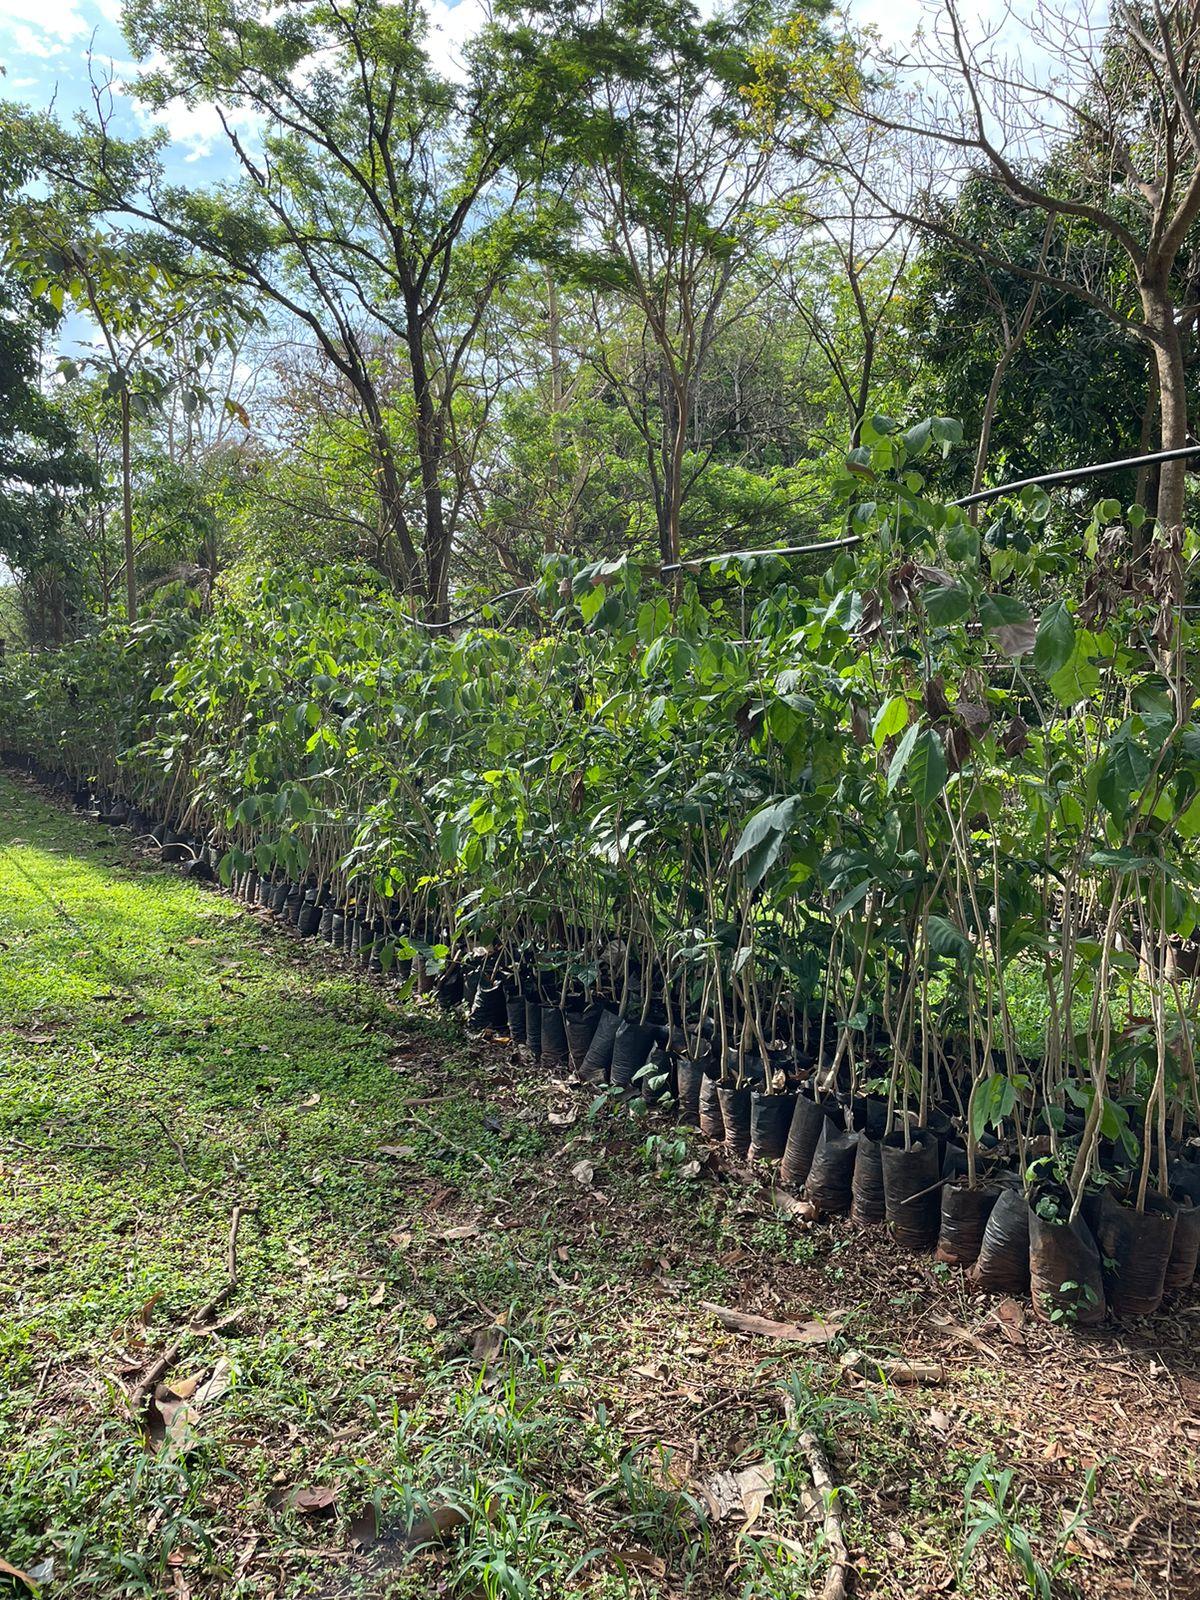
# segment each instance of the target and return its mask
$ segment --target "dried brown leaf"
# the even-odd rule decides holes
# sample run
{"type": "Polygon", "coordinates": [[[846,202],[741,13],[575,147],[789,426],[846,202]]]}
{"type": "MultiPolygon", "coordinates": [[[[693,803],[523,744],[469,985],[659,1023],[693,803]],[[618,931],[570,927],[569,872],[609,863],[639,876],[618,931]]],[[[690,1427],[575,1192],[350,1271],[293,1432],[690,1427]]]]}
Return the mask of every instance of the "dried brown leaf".
{"type": "Polygon", "coordinates": [[[298,1513],[308,1516],[328,1516],[333,1514],[336,1500],[336,1490],[327,1486],[311,1488],[301,1488],[294,1491],[290,1498],[290,1504],[298,1513]]]}
{"type": "Polygon", "coordinates": [[[728,1329],[790,1342],[809,1344],[827,1343],[840,1332],[841,1323],[834,1320],[815,1319],[802,1323],[779,1321],[702,1301],[700,1305],[728,1329]]]}

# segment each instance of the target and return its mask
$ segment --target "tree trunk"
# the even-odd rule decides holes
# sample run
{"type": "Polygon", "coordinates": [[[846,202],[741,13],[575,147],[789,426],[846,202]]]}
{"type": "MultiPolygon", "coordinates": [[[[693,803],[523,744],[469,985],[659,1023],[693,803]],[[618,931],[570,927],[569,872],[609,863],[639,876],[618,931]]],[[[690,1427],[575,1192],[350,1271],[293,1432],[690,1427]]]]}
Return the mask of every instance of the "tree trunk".
{"type": "Polygon", "coordinates": [[[441,487],[441,430],[425,355],[419,306],[414,301],[406,303],[406,331],[417,423],[416,433],[425,520],[423,558],[425,580],[423,597],[428,620],[441,622],[448,619],[449,549],[441,487]]]}
{"type": "Polygon", "coordinates": [[[866,413],[872,380],[876,341],[873,330],[863,327],[863,354],[859,379],[858,390],[853,409],[854,413],[851,419],[850,446],[852,450],[858,447],[861,441],[861,432],[866,413]]]}
{"type": "Polygon", "coordinates": [[[663,373],[660,380],[663,415],[663,437],[661,455],[663,474],[663,492],[659,509],[659,534],[660,554],[663,565],[677,565],[681,555],[680,521],[683,469],[689,414],[687,387],[671,374],[663,373]]]}
{"type": "MultiPolygon", "coordinates": [[[[1142,283],[1142,296],[1147,324],[1151,331],[1158,383],[1160,449],[1168,450],[1186,446],[1188,431],[1186,377],[1182,346],[1171,300],[1165,286],[1142,283]]],[[[1186,460],[1162,462],[1159,477],[1157,515],[1160,526],[1169,533],[1183,524],[1186,481],[1186,460]]]]}
{"type": "MultiPolygon", "coordinates": [[[[1139,454],[1148,454],[1154,449],[1159,423],[1159,398],[1157,364],[1152,353],[1148,353],[1147,365],[1146,392],[1139,442],[1139,454]]],[[[1157,514],[1157,505],[1159,474],[1156,466],[1144,466],[1137,470],[1134,500],[1146,513],[1149,518],[1157,514]]],[[[1136,545],[1139,552],[1144,545],[1144,533],[1140,530],[1136,545]]]]}
{"type": "MultiPolygon", "coordinates": [[[[556,285],[552,273],[547,272],[546,277],[548,296],[548,339],[551,363],[552,445],[552,462],[553,482],[557,486],[560,475],[561,418],[565,407],[560,332],[560,315],[556,285]]],[[[563,546],[562,534],[567,530],[560,530],[557,538],[552,522],[548,519],[543,535],[543,554],[550,555],[563,546]]]]}
{"type": "MultiPolygon", "coordinates": [[[[1157,525],[1164,558],[1155,583],[1161,616],[1155,632],[1160,646],[1161,669],[1172,686],[1181,723],[1190,702],[1187,667],[1181,636],[1186,584],[1182,556],[1183,526],[1186,484],[1186,458],[1180,458],[1160,463],[1157,505],[1157,525]]],[[[1147,325],[1151,331],[1159,391],[1160,446],[1163,451],[1185,447],[1188,435],[1186,375],[1181,338],[1164,276],[1159,282],[1143,280],[1141,290],[1147,325]]]]}
{"type": "Polygon", "coordinates": [[[135,566],[131,485],[130,402],[128,388],[123,382],[121,390],[120,418],[121,422],[122,501],[122,515],[128,624],[132,626],[137,621],[137,588],[135,566]]]}
{"type": "MultiPolygon", "coordinates": [[[[990,438],[994,423],[1002,383],[1014,349],[1009,343],[1003,350],[994,367],[981,420],[979,439],[971,483],[971,493],[977,493],[982,486],[990,445],[990,438]]],[[[970,520],[975,521],[978,514],[977,508],[972,508],[970,520]]]]}

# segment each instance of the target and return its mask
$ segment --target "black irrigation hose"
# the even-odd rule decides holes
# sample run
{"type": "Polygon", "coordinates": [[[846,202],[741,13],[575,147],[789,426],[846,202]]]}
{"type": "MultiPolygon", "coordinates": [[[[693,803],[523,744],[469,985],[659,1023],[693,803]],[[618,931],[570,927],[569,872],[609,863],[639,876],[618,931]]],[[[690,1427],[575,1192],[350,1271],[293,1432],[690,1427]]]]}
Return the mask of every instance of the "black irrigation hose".
{"type": "MultiPolygon", "coordinates": [[[[1200,442],[1181,447],[1046,473],[978,491],[947,503],[962,508],[993,500],[1029,487],[1063,484],[1111,472],[1200,455],[1200,442]]],[[[678,571],[695,569],[721,560],[733,560],[757,557],[786,557],[853,548],[862,543],[863,535],[848,535],[841,538],[799,545],[721,552],[662,565],[658,571],[659,578],[678,571]]],[[[489,606],[504,600],[532,593],[537,585],[528,585],[501,593],[459,617],[442,622],[428,622],[413,618],[417,625],[433,632],[454,628],[472,620],[489,606]]]]}
{"type": "Polygon", "coordinates": [[[1069,482],[1113,471],[1123,470],[1192,456],[1200,453],[1200,442],[1187,446],[1119,459],[1078,468],[1065,469],[1020,480],[1004,485],[979,491],[951,502],[955,506],[964,507],[1016,492],[1028,487],[1069,482]]]}

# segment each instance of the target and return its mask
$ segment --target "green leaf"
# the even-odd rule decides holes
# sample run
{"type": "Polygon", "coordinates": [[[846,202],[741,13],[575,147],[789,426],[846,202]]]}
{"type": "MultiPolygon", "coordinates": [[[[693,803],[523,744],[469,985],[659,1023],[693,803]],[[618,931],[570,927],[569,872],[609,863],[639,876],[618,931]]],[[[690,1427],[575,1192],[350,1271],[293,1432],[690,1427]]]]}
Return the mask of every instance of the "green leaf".
{"type": "Polygon", "coordinates": [[[949,586],[932,585],[922,590],[922,598],[929,620],[936,625],[948,625],[963,618],[970,610],[971,596],[967,589],[959,585],[949,586]]]}
{"type": "Polygon", "coordinates": [[[1016,1101],[1015,1088],[1007,1076],[999,1073],[992,1073],[977,1086],[971,1101],[971,1131],[977,1142],[989,1126],[998,1127],[1014,1108],[1016,1101]]]}
{"type": "Polygon", "coordinates": [[[1057,600],[1047,607],[1040,620],[1032,657],[1033,667],[1048,681],[1065,667],[1073,655],[1075,644],[1075,625],[1064,600],[1057,600]]]}
{"type": "Polygon", "coordinates": [[[930,951],[935,955],[955,960],[965,967],[970,965],[974,953],[971,943],[955,925],[942,915],[932,915],[927,920],[927,934],[930,951]]]}
{"type": "Polygon", "coordinates": [[[590,623],[598,614],[602,608],[607,598],[607,590],[603,584],[597,584],[583,592],[579,599],[580,613],[585,624],[590,623]]]}
{"type": "Polygon", "coordinates": [[[908,768],[908,779],[910,791],[917,805],[925,809],[941,794],[948,776],[947,764],[941,740],[933,730],[926,730],[916,742],[908,768]]]}
{"type": "Polygon", "coordinates": [[[800,796],[792,796],[760,809],[745,824],[731,859],[733,865],[746,858],[745,870],[748,886],[757,888],[779,856],[785,836],[801,805],[800,796]]]}
{"type": "Polygon", "coordinates": [[[1029,620],[1031,613],[1026,603],[1015,597],[1004,593],[991,593],[982,596],[979,603],[979,615],[981,624],[988,629],[1029,620]]]}
{"type": "Polygon", "coordinates": [[[1076,633],[1074,646],[1070,657],[1063,667],[1048,679],[1049,687],[1061,704],[1071,706],[1091,698],[1099,689],[1101,680],[1099,671],[1090,658],[1090,651],[1093,646],[1091,636],[1081,631],[1076,633]]]}
{"type": "Polygon", "coordinates": [[[892,793],[900,779],[910,758],[920,731],[920,723],[912,723],[893,755],[887,774],[886,787],[888,794],[892,793]]]}
{"type": "Polygon", "coordinates": [[[876,749],[880,748],[887,739],[901,732],[909,723],[909,708],[907,699],[903,696],[893,696],[881,707],[874,720],[872,734],[876,749]]]}
{"type": "Polygon", "coordinates": [[[835,922],[863,900],[871,887],[870,879],[862,881],[844,895],[831,910],[831,917],[835,922]]]}
{"type": "Polygon", "coordinates": [[[1129,734],[1125,733],[1112,741],[1105,753],[1102,770],[1097,786],[1097,797],[1114,818],[1123,819],[1128,810],[1133,793],[1141,790],[1152,769],[1153,759],[1150,753],[1137,744],[1129,734]]]}
{"type": "Polygon", "coordinates": [[[946,554],[950,560],[978,565],[980,546],[978,529],[965,520],[960,523],[949,525],[946,531],[945,540],[946,554]]]}
{"type": "Polygon", "coordinates": [[[926,450],[931,442],[933,431],[933,418],[926,418],[904,433],[902,440],[907,455],[911,460],[920,457],[926,450]]]}

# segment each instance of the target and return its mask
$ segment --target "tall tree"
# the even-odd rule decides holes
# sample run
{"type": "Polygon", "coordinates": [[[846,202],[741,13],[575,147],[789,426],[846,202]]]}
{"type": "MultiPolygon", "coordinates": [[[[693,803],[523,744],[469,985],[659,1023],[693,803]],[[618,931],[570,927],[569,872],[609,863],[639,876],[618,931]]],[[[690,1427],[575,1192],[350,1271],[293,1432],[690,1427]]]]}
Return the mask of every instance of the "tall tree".
{"type": "Polygon", "coordinates": [[[174,250],[163,251],[159,242],[134,233],[122,237],[101,232],[58,203],[38,197],[14,209],[9,260],[31,280],[35,297],[47,297],[58,311],[69,300],[98,333],[97,345],[62,363],[67,374],[92,369],[102,378],[104,394],[116,410],[120,455],[120,494],[127,620],[136,622],[138,607],[132,449],[134,417],[146,418],[176,390],[188,412],[195,412],[209,399],[198,374],[219,346],[232,340],[251,314],[228,291],[183,269],[174,250]]]}
{"type": "MultiPolygon", "coordinates": [[[[1158,393],[1158,441],[1163,449],[1180,449],[1188,440],[1186,353],[1200,315],[1193,270],[1200,197],[1200,16],[1193,0],[1154,0],[1146,6],[1122,2],[1110,11],[1086,4],[1063,12],[1046,2],[1011,20],[1001,43],[993,30],[969,30],[956,0],[940,0],[917,50],[893,65],[898,91],[885,101],[861,95],[855,106],[862,119],[910,137],[938,155],[941,183],[957,184],[982,167],[991,172],[1018,204],[1051,221],[1045,263],[1006,259],[992,243],[981,247],[989,261],[1053,292],[1069,292],[1136,334],[1150,350],[1158,393]],[[1074,272],[1072,234],[1101,235],[1110,249],[1098,278],[1074,272]],[[1132,320],[1122,294],[1129,273],[1136,288],[1136,310],[1132,320]]],[[[1186,462],[1176,459],[1161,468],[1157,509],[1160,526],[1178,544],[1184,513],[1186,462]]],[[[1181,593],[1182,569],[1176,561],[1172,586],[1177,601],[1181,593]]],[[[944,220],[927,212],[923,220],[940,229],[944,220]]]]}
{"type": "Polygon", "coordinates": [[[166,184],[155,141],[121,145],[98,114],[80,151],[78,141],[50,141],[46,159],[61,178],[82,185],[91,204],[156,224],[204,252],[230,282],[252,285],[279,310],[303,324],[354,395],[373,454],[372,469],[405,588],[436,616],[446,613],[451,550],[463,494],[455,473],[456,410],[461,392],[477,381],[477,343],[489,305],[531,226],[529,159],[568,87],[541,40],[518,22],[488,29],[470,48],[462,82],[435,71],[425,47],[426,17],[418,4],[376,0],[214,0],[199,9],[189,0],[134,0],[125,13],[128,33],[138,58],[158,64],[137,86],[152,107],[177,98],[215,102],[241,175],[238,185],[192,193],[166,184]],[[382,341],[405,351],[414,423],[420,518],[413,518],[404,453],[380,393],[376,356],[382,341]]]}
{"type": "MultiPolygon", "coordinates": [[[[45,388],[43,346],[61,320],[62,300],[32,296],[29,284],[7,259],[0,271],[0,561],[17,577],[36,641],[61,643],[80,591],[72,570],[72,506],[94,486],[95,470],[78,444],[68,416],[45,388]]],[[[21,120],[14,107],[0,104],[0,235],[7,236],[13,225],[14,210],[23,185],[33,175],[28,147],[17,133],[21,120]]]]}
{"type": "Polygon", "coordinates": [[[854,69],[847,46],[826,34],[819,2],[782,14],[770,0],[749,0],[704,21],[691,0],[601,0],[576,16],[577,39],[597,66],[576,98],[565,144],[579,172],[572,194],[579,221],[569,267],[598,297],[616,296],[638,314],[641,325],[624,351],[609,355],[597,340],[596,357],[641,434],[655,504],[661,561],[672,565],[680,560],[680,525],[696,390],[715,343],[754,302],[751,296],[730,297],[731,286],[753,259],[769,270],[762,246],[774,224],[769,204],[769,178],[784,142],[801,151],[831,113],[834,93],[847,94],[854,69]]]}

